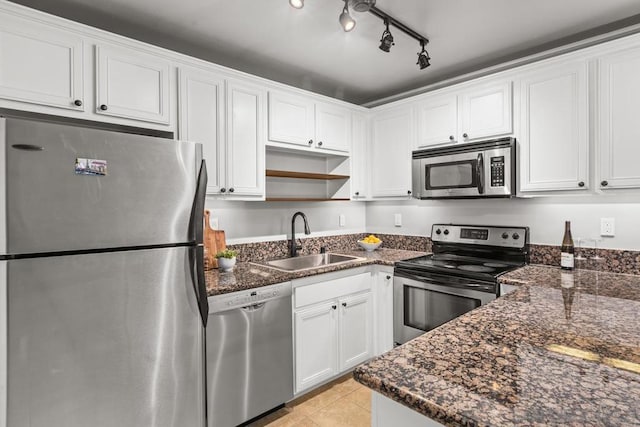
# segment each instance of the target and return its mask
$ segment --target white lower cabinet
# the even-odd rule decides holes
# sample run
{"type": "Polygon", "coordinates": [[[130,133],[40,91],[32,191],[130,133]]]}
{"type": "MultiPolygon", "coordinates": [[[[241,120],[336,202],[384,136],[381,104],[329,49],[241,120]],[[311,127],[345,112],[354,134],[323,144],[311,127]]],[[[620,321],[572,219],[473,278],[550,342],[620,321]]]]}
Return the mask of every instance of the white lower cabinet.
{"type": "Polygon", "coordinates": [[[393,267],[383,266],[378,266],[374,274],[374,302],[375,312],[374,316],[375,324],[375,332],[374,336],[375,346],[375,355],[382,354],[392,349],[394,345],[393,332],[393,267]]]}
{"type": "Polygon", "coordinates": [[[373,317],[372,276],[368,268],[360,268],[348,272],[330,273],[320,276],[302,279],[294,283],[295,393],[298,394],[333,377],[373,357],[373,337],[374,321],[373,317]]]}

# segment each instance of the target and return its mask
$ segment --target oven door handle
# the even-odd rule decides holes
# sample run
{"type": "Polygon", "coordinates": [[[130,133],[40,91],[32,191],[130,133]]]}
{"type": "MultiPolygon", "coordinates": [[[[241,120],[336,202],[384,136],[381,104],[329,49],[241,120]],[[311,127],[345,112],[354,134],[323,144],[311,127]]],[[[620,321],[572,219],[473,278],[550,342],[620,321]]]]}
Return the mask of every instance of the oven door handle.
{"type": "Polygon", "coordinates": [[[480,194],[484,194],[484,164],[483,153],[479,153],[477,157],[477,166],[476,171],[477,185],[478,193],[480,194]]]}

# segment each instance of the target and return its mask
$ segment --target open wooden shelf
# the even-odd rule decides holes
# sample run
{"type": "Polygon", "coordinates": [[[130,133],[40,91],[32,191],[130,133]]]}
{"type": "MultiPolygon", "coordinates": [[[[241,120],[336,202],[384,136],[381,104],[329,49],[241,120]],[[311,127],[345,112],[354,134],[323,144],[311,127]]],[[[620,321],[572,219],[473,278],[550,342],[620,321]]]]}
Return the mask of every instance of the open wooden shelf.
{"type": "Polygon", "coordinates": [[[349,198],[314,198],[292,197],[268,197],[264,200],[268,201],[285,202],[295,201],[298,202],[303,201],[307,202],[308,201],[314,202],[329,201],[349,201],[349,198]]]}
{"type": "Polygon", "coordinates": [[[269,177],[294,178],[304,179],[325,180],[331,180],[348,179],[351,177],[349,175],[327,174],[322,173],[300,172],[280,170],[268,169],[266,171],[266,176],[269,177]]]}

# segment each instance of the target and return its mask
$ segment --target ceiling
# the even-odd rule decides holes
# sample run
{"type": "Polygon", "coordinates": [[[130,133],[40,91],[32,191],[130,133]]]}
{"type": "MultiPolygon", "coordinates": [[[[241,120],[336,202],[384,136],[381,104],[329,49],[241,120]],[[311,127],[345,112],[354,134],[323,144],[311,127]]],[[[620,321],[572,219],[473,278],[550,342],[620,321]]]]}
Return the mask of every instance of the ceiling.
{"type": "Polygon", "coordinates": [[[396,43],[389,54],[377,49],[384,24],[372,14],[351,12],[358,24],[352,32],[344,33],[338,23],[342,0],[306,0],[304,9],[291,8],[287,0],[12,0],[18,3],[144,41],[277,81],[359,104],[367,103],[562,44],[640,22],[640,1],[636,0],[396,0],[378,0],[376,6],[431,40],[427,47],[432,59],[430,68],[419,70],[416,64],[419,43],[391,27],[396,43]]]}

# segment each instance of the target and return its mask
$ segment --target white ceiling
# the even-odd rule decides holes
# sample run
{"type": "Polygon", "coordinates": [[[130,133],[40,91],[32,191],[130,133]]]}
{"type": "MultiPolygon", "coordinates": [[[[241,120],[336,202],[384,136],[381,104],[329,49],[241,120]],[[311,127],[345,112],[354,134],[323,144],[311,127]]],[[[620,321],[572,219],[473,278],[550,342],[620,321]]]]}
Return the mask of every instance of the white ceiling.
{"type": "Polygon", "coordinates": [[[377,49],[384,24],[370,13],[352,13],[358,22],[351,33],[342,32],[337,20],[343,4],[341,0],[306,0],[304,9],[296,10],[289,6],[288,0],[11,0],[51,13],[288,84],[361,104],[422,86],[596,33],[640,22],[640,0],[378,0],[376,6],[430,39],[428,50],[432,59],[430,68],[419,70],[416,63],[419,46],[415,40],[392,28],[396,43],[389,54],[377,49]]]}

